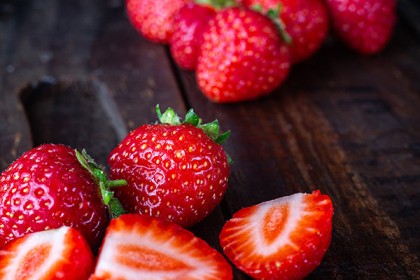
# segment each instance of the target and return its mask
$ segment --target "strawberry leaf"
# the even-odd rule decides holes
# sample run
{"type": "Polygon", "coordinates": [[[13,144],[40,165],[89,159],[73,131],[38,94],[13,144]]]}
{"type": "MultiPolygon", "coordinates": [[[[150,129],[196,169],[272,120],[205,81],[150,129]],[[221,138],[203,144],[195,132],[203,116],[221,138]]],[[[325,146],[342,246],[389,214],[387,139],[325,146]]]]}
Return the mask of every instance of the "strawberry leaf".
{"type": "Polygon", "coordinates": [[[185,119],[184,123],[189,123],[194,126],[197,127],[201,124],[202,121],[198,116],[193,110],[194,109],[190,109],[187,113],[185,117],[185,119]]]}
{"type": "Polygon", "coordinates": [[[156,105],[156,112],[158,116],[159,120],[162,124],[179,125],[181,124],[180,119],[172,108],[168,108],[162,115],[159,105],[156,105]]]}
{"type": "Polygon", "coordinates": [[[175,112],[172,108],[168,107],[164,113],[161,112],[159,105],[156,105],[156,112],[159,120],[161,124],[179,125],[187,123],[203,130],[207,136],[217,143],[220,144],[224,142],[230,135],[230,130],[220,135],[220,128],[218,120],[215,120],[209,123],[202,124],[202,119],[198,117],[198,115],[191,109],[187,112],[183,121],[181,119],[175,112]]]}
{"type": "MultiPolygon", "coordinates": [[[[187,112],[183,121],[181,123],[181,118],[177,116],[177,115],[173,109],[169,107],[163,114],[161,111],[159,105],[156,105],[156,111],[159,121],[163,124],[178,125],[185,124],[189,124],[203,130],[206,135],[216,143],[221,145],[223,143],[227,140],[231,133],[231,131],[227,131],[221,134],[220,133],[220,128],[218,120],[215,120],[209,123],[202,124],[202,119],[198,117],[198,115],[191,109],[187,112]]],[[[226,153],[230,165],[233,162],[228,154],[226,153]]]]}
{"type": "Polygon", "coordinates": [[[219,10],[230,7],[238,6],[238,4],[236,0],[195,0],[194,2],[197,4],[206,6],[210,6],[214,8],[219,10]]]}

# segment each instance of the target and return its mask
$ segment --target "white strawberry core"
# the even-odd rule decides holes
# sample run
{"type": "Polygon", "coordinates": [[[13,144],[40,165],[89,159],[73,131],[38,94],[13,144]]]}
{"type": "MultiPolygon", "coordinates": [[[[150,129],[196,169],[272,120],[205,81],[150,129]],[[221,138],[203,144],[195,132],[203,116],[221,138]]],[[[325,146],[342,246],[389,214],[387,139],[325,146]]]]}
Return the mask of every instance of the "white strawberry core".
{"type": "Polygon", "coordinates": [[[19,268],[26,259],[27,261],[27,254],[31,251],[46,245],[50,246],[51,250],[45,260],[43,261],[41,266],[37,268],[36,272],[32,275],[27,275],[28,279],[38,280],[43,278],[48,270],[62,257],[65,246],[65,236],[70,228],[64,226],[58,229],[33,233],[27,236],[25,242],[19,244],[19,250],[15,256],[12,256],[12,261],[6,274],[11,277],[3,280],[12,280],[20,278],[23,275],[17,275],[17,273],[21,272],[19,268]]]}
{"type": "Polygon", "coordinates": [[[164,239],[160,238],[155,238],[153,231],[149,232],[144,232],[140,235],[136,231],[130,232],[125,231],[122,233],[116,232],[108,233],[101,251],[95,271],[96,276],[111,274],[122,278],[139,280],[144,279],[150,280],[167,279],[198,279],[204,279],[218,270],[211,263],[206,261],[206,256],[201,257],[196,251],[196,247],[194,239],[187,243],[181,243],[175,236],[164,239]],[[155,253],[163,256],[169,260],[168,266],[158,258],[155,258],[153,254],[145,253],[143,256],[140,252],[142,250],[155,253]],[[132,255],[127,255],[119,250],[123,247],[130,247],[134,248],[132,255]],[[171,261],[179,263],[184,267],[181,268],[171,269],[171,261]],[[128,260],[133,260],[138,266],[128,263],[124,263],[128,260]],[[138,251],[135,253],[136,247],[138,251]]]}
{"type": "Polygon", "coordinates": [[[256,254],[265,255],[270,255],[276,252],[280,248],[286,245],[289,245],[296,249],[300,248],[295,244],[294,244],[290,238],[291,233],[296,227],[297,222],[306,214],[304,210],[305,203],[303,202],[304,194],[302,193],[298,193],[293,195],[279,198],[274,200],[261,203],[254,214],[250,219],[251,223],[250,222],[251,227],[247,229],[253,232],[249,235],[255,237],[255,239],[249,242],[254,242],[258,245],[252,247],[256,249],[256,254]],[[279,235],[269,244],[265,240],[261,221],[272,211],[273,205],[281,205],[279,204],[288,205],[289,209],[287,217],[286,215],[281,218],[285,220],[283,229],[279,235]]]}

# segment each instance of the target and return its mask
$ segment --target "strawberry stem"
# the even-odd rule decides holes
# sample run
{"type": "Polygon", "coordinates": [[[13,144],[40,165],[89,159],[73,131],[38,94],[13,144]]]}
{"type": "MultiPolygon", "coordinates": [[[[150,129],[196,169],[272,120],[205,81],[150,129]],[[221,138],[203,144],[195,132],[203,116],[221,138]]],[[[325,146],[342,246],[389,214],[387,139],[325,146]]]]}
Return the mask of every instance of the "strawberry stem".
{"type": "Polygon", "coordinates": [[[195,0],[194,2],[197,4],[207,6],[209,6],[219,10],[230,7],[238,6],[238,4],[236,0],[195,0]]]}
{"type": "Polygon", "coordinates": [[[122,205],[116,197],[114,197],[114,192],[110,190],[111,188],[123,186],[127,185],[127,181],[122,179],[120,180],[108,180],[106,174],[100,166],[87,153],[84,148],[81,152],[76,149],[75,152],[77,158],[80,164],[86,169],[87,169],[94,178],[99,186],[103,202],[108,208],[111,218],[115,218],[125,213],[125,211],[122,205]]]}
{"type": "Polygon", "coordinates": [[[292,38],[288,33],[285,26],[284,22],[281,20],[280,15],[282,7],[281,3],[278,3],[275,8],[269,8],[265,13],[261,4],[255,4],[251,6],[251,9],[264,15],[268,17],[275,24],[278,31],[282,39],[287,45],[291,45],[292,43],[292,38]]]}

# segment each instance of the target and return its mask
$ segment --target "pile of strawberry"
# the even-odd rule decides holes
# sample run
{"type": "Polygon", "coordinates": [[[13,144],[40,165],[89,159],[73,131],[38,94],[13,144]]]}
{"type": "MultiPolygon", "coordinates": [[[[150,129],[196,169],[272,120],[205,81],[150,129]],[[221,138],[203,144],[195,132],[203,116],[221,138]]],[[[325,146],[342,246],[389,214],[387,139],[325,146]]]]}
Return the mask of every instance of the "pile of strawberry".
{"type": "Polygon", "coordinates": [[[312,272],[321,262],[331,240],[333,207],[330,198],[316,190],[309,194],[299,193],[265,202],[239,210],[223,227],[219,236],[224,255],[190,232],[187,228],[204,219],[220,202],[228,185],[230,160],[221,145],[229,137],[229,132],[220,133],[218,121],[204,123],[191,109],[182,121],[171,108],[162,113],[157,105],[156,111],[160,122],[138,126],[108,155],[110,181],[103,169],[84,151],[80,152],[62,144],[45,144],[27,151],[0,174],[0,279],[149,279],[233,279],[232,264],[255,279],[300,279],[312,272]]]}
{"type": "Polygon", "coordinates": [[[288,75],[292,66],[309,58],[318,50],[325,40],[331,25],[339,39],[352,49],[363,54],[374,54],[380,52],[390,39],[396,19],[396,0],[207,0],[126,0],[126,9],[130,22],[143,36],[152,41],[169,45],[174,60],[180,67],[195,71],[198,86],[207,98],[218,103],[236,102],[255,99],[270,93],[284,82],[288,75]]]}

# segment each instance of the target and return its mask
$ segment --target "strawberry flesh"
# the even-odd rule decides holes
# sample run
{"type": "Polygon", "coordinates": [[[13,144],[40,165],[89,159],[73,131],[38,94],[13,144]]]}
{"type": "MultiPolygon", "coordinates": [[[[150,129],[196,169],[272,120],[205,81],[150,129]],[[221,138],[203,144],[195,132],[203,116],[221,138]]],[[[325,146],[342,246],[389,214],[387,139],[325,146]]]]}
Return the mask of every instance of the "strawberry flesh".
{"type": "Polygon", "coordinates": [[[94,257],[88,244],[84,238],[77,230],[67,227],[61,227],[57,229],[32,233],[16,239],[9,243],[0,250],[0,279],[42,279],[46,280],[59,279],[88,279],[94,268],[94,257]]]}
{"type": "Polygon", "coordinates": [[[220,241],[226,256],[240,269],[256,279],[300,279],[306,276],[316,268],[320,263],[329,246],[331,238],[333,206],[329,197],[317,191],[310,194],[300,193],[266,202],[239,210],[224,226],[220,234],[220,241]]]}
{"type": "Polygon", "coordinates": [[[95,271],[89,280],[116,279],[203,279],[232,279],[232,271],[231,267],[221,254],[211,247],[204,241],[196,237],[190,232],[176,224],[146,215],[134,214],[125,214],[112,220],[108,229],[98,258],[98,262],[95,271]]]}

